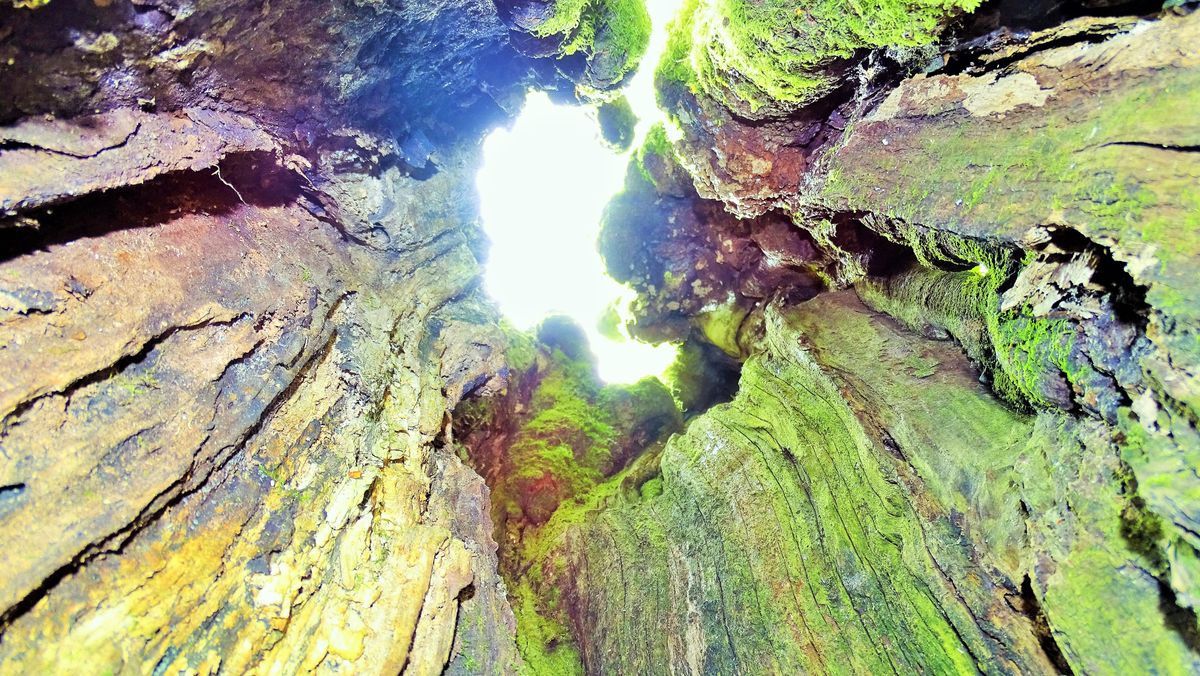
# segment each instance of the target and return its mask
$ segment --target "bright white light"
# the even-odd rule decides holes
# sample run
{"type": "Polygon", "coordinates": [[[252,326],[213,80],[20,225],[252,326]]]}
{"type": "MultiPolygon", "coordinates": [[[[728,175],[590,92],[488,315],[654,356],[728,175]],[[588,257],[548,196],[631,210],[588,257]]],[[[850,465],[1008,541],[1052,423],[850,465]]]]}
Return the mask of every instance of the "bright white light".
{"type": "Polygon", "coordinates": [[[491,241],[486,278],[487,289],[513,323],[526,330],[553,311],[576,317],[576,309],[602,307],[613,298],[612,289],[595,282],[605,276],[595,245],[600,215],[609,198],[621,188],[626,158],[606,150],[598,141],[596,126],[581,106],[555,106],[543,92],[531,92],[512,129],[498,129],[485,140],[483,151],[484,162],[478,177],[482,219],[491,241]]]}
{"type": "Polygon", "coordinates": [[[669,23],[679,11],[682,5],[682,0],[646,0],[646,6],[651,22],[652,29],[646,52],[637,71],[624,89],[624,93],[638,119],[633,145],[635,149],[640,146],[649,130],[658,122],[665,125],[671,138],[677,136],[675,126],[658,106],[654,84],[654,72],[665,51],[669,33],[667,29],[669,23]]]}
{"type": "Polygon", "coordinates": [[[478,182],[483,224],[491,241],[484,286],[511,322],[527,331],[551,313],[568,315],[584,328],[597,359],[600,377],[608,382],[633,382],[645,376],[659,374],[673,361],[675,350],[671,345],[654,346],[629,340],[615,341],[600,334],[597,324],[610,305],[630,292],[607,275],[596,245],[603,208],[622,187],[629,156],[610,151],[599,139],[597,126],[585,107],[554,105],[543,92],[531,92],[513,128],[496,130],[485,140],[478,182]]]}
{"type": "MultiPolygon", "coordinates": [[[[583,327],[596,358],[599,375],[604,381],[626,383],[662,373],[676,357],[674,345],[653,346],[628,339],[615,340],[599,333],[598,322],[610,307],[626,308],[633,293],[609,277],[596,247],[603,208],[622,187],[631,151],[617,154],[602,143],[596,121],[585,106],[554,105],[543,92],[530,92],[512,128],[495,130],[483,143],[483,163],[477,179],[483,225],[491,243],[485,274],[485,288],[513,324],[527,331],[551,313],[567,315],[583,327]]],[[[679,5],[678,0],[652,0],[647,3],[653,28],[646,57],[625,93],[639,119],[633,149],[639,145],[651,126],[665,117],[654,102],[653,71],[666,44],[665,26],[679,5]]]]}

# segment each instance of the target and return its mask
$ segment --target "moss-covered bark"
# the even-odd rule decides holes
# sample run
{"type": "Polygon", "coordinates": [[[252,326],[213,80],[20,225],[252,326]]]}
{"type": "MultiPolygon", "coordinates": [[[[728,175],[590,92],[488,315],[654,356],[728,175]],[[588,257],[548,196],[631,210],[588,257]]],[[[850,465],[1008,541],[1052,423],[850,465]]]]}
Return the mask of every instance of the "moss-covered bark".
{"type": "MultiPolygon", "coordinates": [[[[1142,670],[1187,674],[1200,668],[1195,605],[1196,348],[1194,206],[1188,187],[1196,181],[1194,55],[1171,46],[1193,42],[1200,18],[1171,15],[1156,21],[1083,19],[1007,45],[1001,37],[946,73],[908,79],[886,99],[861,80],[860,98],[751,126],[738,115],[768,116],[805,100],[768,92],[769,72],[701,59],[707,12],[721,12],[696,1],[684,8],[657,78],[685,130],[681,144],[653,135],[630,173],[630,189],[611,208],[605,234],[613,271],[637,284],[644,308],[658,302],[714,344],[746,359],[737,396],[693,420],[687,431],[555,510],[529,550],[523,583],[552,608],[553,630],[533,634],[550,651],[569,634],[572,654],[589,672],[733,673],[927,671],[942,673],[1119,673],[1142,670]],[[741,340],[747,288],[729,286],[731,304],[681,304],[696,271],[666,256],[680,240],[692,244],[691,263],[721,247],[687,239],[719,219],[681,220],[699,199],[678,181],[676,159],[691,172],[699,192],[750,218],[782,208],[794,217],[823,255],[841,259],[824,281],[837,286],[861,277],[857,292],[879,315],[845,292],[769,305],[762,342],[741,340]],[[805,127],[804,116],[828,116],[805,127]]],[[[753,23],[718,23],[726,49],[753,23]]],[[[777,44],[760,34],[740,46],[762,58],[777,44]]],[[[748,218],[720,225],[722,234],[758,227],[748,218]]]]}
{"type": "Polygon", "coordinates": [[[992,312],[984,312],[994,358],[1006,378],[997,387],[1037,405],[1080,410],[1108,421],[1148,508],[1165,520],[1153,546],[1164,564],[1156,570],[1184,608],[1200,603],[1200,542],[1197,538],[1200,452],[1196,421],[1200,411],[1200,305],[1196,304],[1200,258],[1200,209],[1194,187],[1200,179],[1200,126],[1192,113],[1200,99],[1200,62],[1194,52],[1170,47],[1200,40],[1200,14],[1146,20],[1078,20],[995,59],[1010,59],[1009,71],[918,77],[903,84],[853,130],[829,159],[830,174],[815,198],[829,208],[869,211],[871,227],[906,242],[930,232],[1027,252],[1023,266],[992,312]]]}
{"type": "Polygon", "coordinates": [[[979,6],[978,0],[890,0],[868,3],[847,3],[834,0],[807,0],[803,2],[728,0],[693,0],[686,3],[674,25],[669,48],[657,72],[663,86],[670,82],[681,83],[716,99],[731,110],[755,117],[791,112],[846,84],[844,75],[852,58],[863,50],[882,47],[909,48],[931,44],[951,17],[979,6]]]}
{"type": "Polygon", "coordinates": [[[698,418],[656,458],[660,477],[621,475],[596,488],[585,502],[560,509],[545,527],[544,546],[533,552],[531,575],[547,581],[564,611],[584,664],[593,673],[660,673],[669,664],[696,673],[732,673],[930,671],[945,673],[1046,672],[1067,664],[1078,672],[1118,672],[1154,664],[1168,671],[1200,666],[1180,635],[1163,619],[1152,561],[1122,536],[1132,506],[1117,453],[1097,425],[1048,413],[1033,417],[1011,411],[979,384],[963,356],[950,344],[919,338],[859,305],[852,295],[834,294],[812,301],[770,321],[764,352],[746,362],[738,397],[698,418]]]}
{"type": "Polygon", "coordinates": [[[528,33],[538,43],[532,52],[541,55],[553,54],[562,61],[559,66],[574,80],[594,89],[610,89],[619,85],[637,66],[647,47],[650,34],[650,20],[643,0],[555,0],[549,3],[502,0],[496,4],[506,9],[514,28],[528,33]],[[576,67],[572,62],[582,62],[582,68],[576,67]]]}
{"type": "Polygon", "coordinates": [[[542,560],[562,522],[612,486],[616,475],[627,476],[640,457],[655,453],[666,437],[681,428],[681,415],[668,389],[653,377],[629,386],[603,385],[596,378],[586,344],[577,328],[553,320],[544,323],[538,338],[509,331],[509,360],[513,367],[507,392],[502,397],[466,402],[456,413],[467,459],[492,483],[492,515],[500,548],[500,568],[508,585],[518,626],[518,644],[528,673],[552,675],[575,673],[582,669],[574,638],[565,628],[569,610],[561,601],[558,585],[533,563],[542,560]]]}
{"type": "MultiPolygon", "coordinates": [[[[550,673],[1046,673],[1200,672],[1200,312],[1198,280],[1200,17],[1187,2],[1162,16],[1078,19],[1039,33],[961,27],[961,42],[931,46],[977,0],[688,0],[656,77],[680,137],[652,131],[606,221],[603,246],[612,274],[636,287],[639,334],[692,340],[674,374],[690,427],[660,382],[605,388],[593,376],[583,344],[561,325],[533,339],[500,329],[479,288],[468,143],[505,115],[529,84],[611,90],[628,77],[646,46],[647,16],[641,0],[457,0],[448,3],[136,2],[13,0],[0,10],[0,236],[0,555],[0,671],[514,672],[550,673]],[[709,367],[728,378],[744,359],[737,396],[711,386],[709,367]],[[447,409],[468,393],[499,395],[456,408],[453,431],[447,409]]],[[[632,122],[618,103],[600,113],[620,145],[632,122]]],[[[1074,16],[1111,2],[1051,3],[1074,16]]]]}

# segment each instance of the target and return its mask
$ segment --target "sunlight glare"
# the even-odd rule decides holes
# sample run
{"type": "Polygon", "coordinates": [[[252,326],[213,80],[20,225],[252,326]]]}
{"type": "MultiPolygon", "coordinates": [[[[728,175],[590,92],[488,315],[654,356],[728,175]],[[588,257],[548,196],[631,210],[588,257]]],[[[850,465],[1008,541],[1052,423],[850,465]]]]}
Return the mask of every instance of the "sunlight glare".
{"type": "Polygon", "coordinates": [[[622,314],[634,293],[608,276],[597,247],[601,216],[608,201],[622,189],[629,159],[654,123],[666,120],[654,96],[653,72],[666,43],[666,24],[679,6],[678,0],[650,0],[647,4],[653,25],[649,46],[641,67],[624,91],[638,119],[632,150],[619,154],[603,144],[595,118],[586,106],[553,104],[544,92],[528,92],[521,112],[510,129],[496,129],[483,142],[483,161],[477,180],[482,222],[491,244],[486,265],[485,287],[507,318],[519,329],[528,330],[553,313],[572,317],[586,333],[602,381],[628,384],[644,377],[660,375],[674,360],[678,349],[670,343],[656,346],[629,339],[614,339],[599,332],[599,320],[614,304],[622,314]]]}

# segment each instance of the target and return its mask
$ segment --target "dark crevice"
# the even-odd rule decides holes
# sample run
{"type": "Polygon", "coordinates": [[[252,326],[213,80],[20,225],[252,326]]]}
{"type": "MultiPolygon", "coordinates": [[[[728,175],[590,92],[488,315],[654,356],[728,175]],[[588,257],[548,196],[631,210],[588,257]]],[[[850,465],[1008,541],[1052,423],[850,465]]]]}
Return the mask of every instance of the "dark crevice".
{"type": "Polygon", "coordinates": [[[1074,0],[989,0],[976,10],[960,19],[948,32],[943,55],[947,57],[939,61],[940,65],[929,72],[945,75],[1001,70],[1026,57],[1033,51],[1043,51],[1082,43],[1095,44],[1105,41],[1119,29],[1117,24],[1091,27],[1087,30],[1060,35],[1044,41],[1025,45],[1037,31],[1049,29],[1071,20],[1085,17],[1106,18],[1156,16],[1162,9],[1162,0],[1137,0],[1090,7],[1074,0]],[[1021,47],[1004,57],[985,61],[986,57],[1005,47],[1021,47]]]}
{"type": "Polygon", "coordinates": [[[865,214],[850,212],[838,212],[827,215],[836,228],[831,242],[844,251],[864,256],[866,260],[866,273],[871,276],[886,276],[904,269],[916,260],[910,248],[890,240],[878,232],[864,225],[862,218],[865,214]]]}
{"type": "Polygon", "coordinates": [[[1005,599],[1011,608],[1027,617],[1043,651],[1058,673],[1073,676],[1074,672],[1054,636],[1040,602],[1033,589],[1030,576],[1026,574],[1022,580],[1020,594],[1006,594],[1005,599]]]}
{"type": "Polygon", "coordinates": [[[680,356],[671,371],[674,393],[681,406],[683,414],[686,420],[700,415],[715,406],[732,400],[738,391],[742,365],[699,335],[693,334],[680,348],[680,356]]]}
{"type": "Polygon", "coordinates": [[[1071,9],[1069,13],[1070,18],[1089,17],[1121,17],[1125,16],[1152,17],[1161,14],[1165,3],[1161,0],[1127,0],[1108,3],[1101,2],[1087,3],[1075,0],[1069,3],[1071,9]]]}
{"type": "Polygon", "coordinates": [[[1159,610],[1162,614],[1168,628],[1179,636],[1193,653],[1200,654],[1200,621],[1194,609],[1185,607],[1181,605],[1173,588],[1165,581],[1158,579],[1159,597],[1159,610]]]}
{"type": "Polygon", "coordinates": [[[418,167],[406,164],[404,166],[406,176],[421,181],[427,180],[437,175],[439,171],[439,167],[431,160],[423,166],[418,167]]]}
{"type": "Polygon", "coordinates": [[[978,39],[999,30],[1015,33],[1027,32],[1049,28],[1062,22],[1067,18],[1069,0],[986,0],[974,11],[960,19],[955,29],[955,36],[962,40],[978,39]]]}
{"type": "Polygon", "coordinates": [[[0,485],[0,520],[5,517],[11,508],[15,507],[17,503],[25,492],[27,487],[25,483],[13,483],[15,484],[0,485]]]}
{"type": "Polygon", "coordinates": [[[140,132],[141,126],[140,121],[123,139],[115,143],[101,148],[91,153],[77,153],[66,150],[15,140],[0,141],[0,153],[5,151],[26,149],[79,159],[92,159],[105,152],[123,147],[135,136],[140,132]]]}
{"type": "Polygon", "coordinates": [[[316,188],[301,187],[305,198],[298,203],[315,219],[332,227],[339,237],[344,241],[363,246],[370,246],[367,241],[351,232],[341,221],[330,214],[322,204],[322,193],[316,188]]]}
{"type": "Polygon", "coordinates": [[[1000,71],[1028,57],[1031,51],[1042,51],[1069,46],[1081,43],[1098,44],[1112,36],[1106,32],[1076,33],[1045,41],[1036,45],[1029,45],[1027,49],[1018,49],[1008,56],[985,61],[983,57],[993,55],[997,49],[1007,44],[1016,45],[1028,40],[1031,35],[1027,32],[1013,33],[1004,29],[999,29],[991,33],[947,48],[947,54],[951,56],[942,67],[932,70],[931,74],[951,76],[967,73],[975,73],[1000,71]]]}
{"type": "Polygon", "coordinates": [[[956,37],[965,40],[981,37],[999,29],[1017,35],[1049,29],[1069,21],[1085,17],[1108,18],[1158,15],[1162,10],[1163,0],[1118,0],[1110,2],[1086,2],[1082,0],[987,0],[978,8],[961,19],[955,31],[956,37]]]}
{"type": "Polygon", "coordinates": [[[1148,288],[1135,282],[1124,263],[1115,259],[1107,248],[1102,247],[1074,228],[1056,225],[1049,233],[1049,242],[1041,246],[1044,258],[1051,262],[1066,262],[1071,256],[1088,255],[1093,272],[1091,281],[1108,293],[1119,321],[1136,327],[1140,335],[1145,334],[1151,309],[1147,298],[1148,288]],[[1045,253],[1049,247],[1058,251],[1045,253]]]}
{"type": "Polygon", "coordinates": [[[1167,626],[1195,653],[1200,654],[1200,622],[1194,609],[1184,607],[1180,604],[1175,591],[1170,585],[1166,574],[1170,567],[1170,562],[1162,545],[1165,539],[1162,518],[1153,512],[1138,493],[1138,482],[1132,471],[1126,467],[1122,474],[1127,495],[1131,496],[1121,515],[1120,536],[1131,549],[1143,558],[1142,571],[1154,577],[1159,593],[1159,609],[1167,626]]]}
{"type": "Polygon", "coordinates": [[[1144,141],[1114,141],[1102,144],[1098,147],[1122,146],[1142,147],[1173,152],[1189,153],[1200,152],[1200,146],[1196,145],[1178,145],[1144,141]]]}
{"type": "Polygon", "coordinates": [[[128,369],[135,368],[142,364],[156,348],[180,331],[191,331],[213,326],[230,326],[246,318],[249,314],[243,313],[226,320],[207,319],[196,323],[172,326],[160,333],[149,338],[137,352],[123,357],[108,366],[80,377],[59,389],[32,397],[16,406],[0,420],[0,441],[4,438],[10,425],[17,424],[21,416],[39,401],[46,397],[61,394],[69,394],[93,384],[107,380],[128,369]]]}
{"type": "Polygon", "coordinates": [[[470,583],[460,591],[457,598],[460,603],[474,598],[476,594],[476,588],[474,582],[470,583]]]}
{"type": "MultiPolygon", "coordinates": [[[[976,268],[981,261],[962,259],[938,239],[938,235],[947,235],[960,240],[976,242],[981,249],[1003,258],[1016,258],[1021,250],[1014,246],[929,227],[924,225],[867,211],[844,211],[828,215],[829,220],[838,226],[834,239],[847,251],[867,256],[867,274],[871,277],[886,277],[905,271],[918,262],[917,255],[909,244],[900,242],[902,229],[910,228],[922,234],[933,233],[933,238],[922,238],[930,246],[933,256],[929,263],[946,272],[965,272],[976,268]]],[[[1011,278],[998,288],[1001,292],[1011,285],[1011,278]]]]}
{"type": "Polygon", "coordinates": [[[72,201],[39,209],[22,215],[22,222],[30,225],[0,229],[0,262],[80,239],[96,238],[117,231],[155,227],[189,214],[201,213],[213,216],[225,216],[244,206],[265,207],[279,206],[295,201],[300,194],[298,177],[279,166],[272,154],[264,152],[247,152],[228,155],[218,167],[204,170],[175,172],[155,178],[141,185],[120,187],[88,194],[72,201]]]}

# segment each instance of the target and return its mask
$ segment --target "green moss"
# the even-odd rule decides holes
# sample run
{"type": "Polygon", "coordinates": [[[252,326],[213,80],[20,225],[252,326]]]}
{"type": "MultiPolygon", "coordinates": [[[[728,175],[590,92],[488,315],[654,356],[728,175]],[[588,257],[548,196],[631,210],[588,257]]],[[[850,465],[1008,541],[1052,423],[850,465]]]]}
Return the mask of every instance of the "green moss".
{"type": "Polygon", "coordinates": [[[662,436],[680,427],[680,415],[667,389],[653,377],[631,385],[606,386],[597,381],[586,345],[572,345],[572,326],[556,325],[548,334],[544,323],[538,342],[505,326],[510,335],[509,360],[514,369],[506,401],[461,404],[455,416],[464,422],[470,416],[467,429],[502,430],[490,461],[498,464],[498,482],[492,485],[492,515],[500,545],[501,571],[509,585],[518,624],[517,644],[525,661],[526,674],[580,674],[580,660],[558,599],[558,587],[546,582],[549,575],[561,575],[562,562],[550,552],[557,533],[583,518],[582,512],[619,489],[625,467],[635,453],[655,445],[662,436]],[[571,351],[549,347],[547,338],[571,351]]]}
{"type": "Polygon", "coordinates": [[[699,340],[688,340],[680,346],[675,360],[664,374],[664,379],[679,408],[686,417],[695,415],[731,398],[736,390],[740,369],[740,364],[713,345],[699,340]]]}
{"type": "Polygon", "coordinates": [[[576,32],[583,17],[583,13],[589,4],[589,0],[556,0],[554,7],[555,12],[532,32],[539,37],[546,37],[559,34],[568,35],[576,32]]]}
{"type": "Polygon", "coordinates": [[[139,373],[123,373],[113,378],[112,384],[131,398],[137,397],[151,390],[161,388],[156,369],[150,368],[139,373]]]}
{"type": "Polygon", "coordinates": [[[990,361],[990,339],[985,318],[999,304],[994,291],[976,275],[970,272],[955,272],[921,267],[887,278],[867,278],[857,285],[858,294],[874,309],[887,313],[915,331],[922,332],[932,325],[949,333],[961,344],[968,355],[976,364],[985,365],[990,361]]]}
{"type": "Polygon", "coordinates": [[[518,626],[517,645],[523,660],[522,674],[534,676],[566,676],[583,673],[581,660],[569,633],[563,624],[538,607],[537,601],[539,594],[535,592],[528,582],[524,582],[513,591],[514,611],[518,626]]]}
{"type": "Polygon", "coordinates": [[[507,348],[506,355],[509,367],[515,371],[521,372],[528,371],[534,364],[537,354],[537,346],[531,337],[515,328],[505,320],[501,320],[500,327],[505,336],[507,348]]]}
{"type": "Polygon", "coordinates": [[[598,442],[611,441],[611,427],[599,421],[604,417],[590,405],[599,390],[591,375],[591,364],[585,361],[568,359],[557,349],[552,356],[555,367],[546,372],[534,394],[529,406],[537,414],[522,428],[528,433],[541,436],[565,433],[569,431],[584,430],[587,437],[598,442]]]}
{"type": "Polygon", "coordinates": [[[563,56],[583,54],[591,61],[601,61],[614,84],[635,68],[648,43],[650,31],[650,19],[642,0],[556,0],[554,14],[532,32],[539,37],[559,36],[562,40],[558,52],[563,56]]]}
{"type": "Polygon", "coordinates": [[[509,461],[513,467],[497,497],[515,503],[525,522],[540,524],[548,520],[563,499],[587,490],[611,470],[611,450],[617,439],[610,411],[596,403],[601,391],[591,373],[591,364],[581,360],[570,360],[560,351],[554,351],[549,368],[544,374],[528,405],[532,414],[520,428],[508,450],[509,461]]]}
{"type": "Polygon", "coordinates": [[[1036,406],[1049,407],[1054,405],[1044,395],[1045,379],[1049,373],[1059,372],[1070,375],[1074,372],[1070,361],[1076,337],[1076,326],[1065,319],[1052,319],[1019,314],[996,321],[992,336],[997,358],[1005,378],[996,380],[997,391],[1008,400],[1025,400],[1036,406]]]}
{"type": "MultiPolygon", "coordinates": [[[[578,495],[562,504],[550,521],[531,538],[527,538],[522,547],[524,560],[534,562],[540,562],[540,566],[560,566],[563,562],[562,558],[556,555],[556,551],[564,534],[574,527],[587,522],[595,515],[617,500],[628,471],[623,471],[594,486],[590,491],[578,495]]],[[[541,569],[536,565],[531,568],[535,576],[541,574],[541,569]]]]}
{"type": "Polygon", "coordinates": [[[634,136],[637,119],[627,98],[622,95],[613,100],[602,103],[597,110],[597,118],[602,136],[607,143],[622,153],[629,148],[634,136]]]}
{"type": "MultiPolygon", "coordinates": [[[[575,357],[542,341],[534,343],[525,334],[512,335],[512,345],[534,350],[526,370],[514,372],[506,405],[497,409],[512,418],[493,422],[503,428],[499,452],[499,481],[492,485],[492,516],[500,546],[500,570],[509,586],[517,622],[517,641],[527,674],[577,674],[583,669],[569,629],[570,623],[560,603],[558,581],[565,574],[564,561],[553,551],[561,534],[622,489],[630,464],[640,452],[657,448],[661,438],[681,426],[679,412],[664,385],[650,377],[632,385],[602,385],[596,377],[586,349],[575,349],[575,357]]],[[[560,339],[570,332],[568,326],[552,332],[560,339]]]]}
{"type": "Polygon", "coordinates": [[[651,499],[663,494],[663,482],[661,476],[648,479],[640,488],[640,494],[643,499],[651,499]]]}
{"type": "Polygon", "coordinates": [[[936,229],[947,228],[993,240],[1017,241],[1051,212],[1055,221],[1077,228],[1093,241],[1111,241],[1130,258],[1151,251],[1161,264],[1142,273],[1140,282],[1150,287],[1147,301],[1167,314],[1177,329],[1162,339],[1179,353],[1200,353],[1200,336],[1191,328],[1200,320],[1200,276],[1194,275],[1194,260],[1200,249],[1200,194],[1195,189],[1195,164],[1151,148],[1122,145],[1121,140],[1143,137],[1159,129],[1191,129],[1194,109],[1200,104],[1200,74],[1187,69],[1168,69],[1152,80],[1131,82],[1129,87],[1102,93],[1069,110],[1046,109],[993,125],[973,118],[932,122],[893,142],[892,150],[875,152],[878,141],[848,145],[844,155],[835,159],[823,191],[824,201],[922,223],[936,229]],[[879,175],[890,176],[886,184],[878,182],[879,175]]]}
{"type": "Polygon", "coordinates": [[[748,311],[732,300],[711,310],[697,314],[695,318],[696,324],[707,340],[731,357],[740,358],[745,356],[745,348],[740,341],[740,331],[748,311]]]}
{"type": "Polygon", "coordinates": [[[1200,604],[1200,553],[1194,527],[1193,505],[1200,501],[1200,482],[1195,468],[1200,467],[1200,435],[1187,419],[1170,409],[1160,408],[1151,417],[1147,411],[1135,416],[1131,409],[1122,409],[1118,416],[1121,458],[1127,463],[1137,481],[1130,481],[1141,503],[1134,506],[1145,513],[1130,512],[1124,536],[1143,546],[1156,558],[1157,572],[1163,572],[1175,592],[1177,606],[1192,609],[1191,623],[1196,622],[1194,613],[1200,604]],[[1153,515],[1158,521],[1149,520],[1153,515]]]}
{"type": "Polygon", "coordinates": [[[1052,408],[1062,404],[1047,399],[1046,392],[1055,385],[1050,380],[1061,375],[1071,384],[1079,383],[1095,372],[1083,357],[1075,354],[1076,326],[1068,320],[1033,316],[1028,308],[1000,312],[999,290],[1031,257],[1018,262],[1014,251],[986,247],[975,240],[900,223],[888,236],[911,247],[921,267],[886,279],[867,279],[858,285],[859,295],[875,309],[888,313],[915,330],[923,331],[932,326],[946,331],[958,341],[975,364],[991,376],[993,390],[1008,402],[1021,407],[1052,408]],[[966,266],[978,261],[972,269],[955,272],[939,269],[946,265],[966,266]]]}
{"type": "MultiPolygon", "coordinates": [[[[898,489],[863,452],[869,443],[831,382],[816,373],[811,363],[799,364],[773,350],[747,361],[739,395],[732,406],[717,406],[669,443],[661,458],[662,476],[645,482],[634,501],[605,484],[608,494],[556,515],[546,532],[558,530],[558,548],[543,551],[570,561],[595,561],[583,575],[574,569],[559,582],[586,592],[606,635],[593,638],[614,673],[639,673],[671,657],[662,636],[646,629],[665,624],[660,613],[675,611],[667,626],[686,626],[708,645],[702,662],[705,673],[731,673],[748,658],[765,673],[820,671],[831,663],[867,673],[894,665],[921,664],[932,671],[969,673],[973,665],[953,625],[965,615],[954,609],[950,620],[918,575],[936,579],[936,572],[922,553],[920,528],[895,494],[898,489]],[[884,655],[876,631],[888,636],[905,636],[884,655]],[[865,496],[881,496],[878,510],[867,506],[865,496]],[[626,649],[608,657],[614,638],[626,649]],[[859,630],[864,614],[874,629],[859,630]],[[686,587],[687,606],[675,595],[686,587]],[[636,609],[625,598],[637,596],[636,609]],[[670,564],[685,555],[687,564],[670,564]]],[[[778,344],[796,345],[793,335],[778,344]]]]}
{"type": "Polygon", "coordinates": [[[883,234],[911,248],[921,267],[884,279],[865,279],[858,286],[860,296],[876,309],[890,314],[919,332],[930,325],[945,329],[961,343],[972,360],[986,368],[990,363],[990,328],[999,310],[999,288],[1014,275],[1018,267],[1011,251],[986,246],[975,240],[900,223],[895,225],[895,231],[883,234]],[[966,268],[970,270],[951,271],[944,267],[966,268]]]}
{"type": "Polygon", "coordinates": [[[881,0],[865,3],[824,0],[701,0],[687,4],[672,29],[668,49],[657,73],[664,84],[675,82],[697,86],[735,110],[747,108],[752,112],[771,105],[800,106],[829,92],[840,83],[823,71],[834,60],[852,57],[858,50],[885,47],[916,47],[933,42],[950,16],[977,8],[980,0],[881,0]]]}
{"type": "Polygon", "coordinates": [[[673,147],[669,139],[665,126],[661,122],[654,125],[648,132],[639,153],[639,158],[643,158],[649,154],[664,156],[673,156],[674,152],[673,147]]]}
{"type": "Polygon", "coordinates": [[[603,336],[611,340],[619,342],[627,340],[626,336],[622,332],[623,321],[618,310],[618,302],[616,301],[607,307],[605,311],[597,321],[596,329],[603,336]]]}
{"type": "MultiPolygon", "coordinates": [[[[1163,622],[1155,565],[1129,543],[1163,538],[1158,522],[1134,514],[1125,538],[1120,531],[1130,493],[1116,477],[1116,456],[1102,427],[1046,411],[1032,417],[1005,407],[986,392],[953,346],[922,338],[868,312],[845,294],[829,293],[792,309],[787,316],[769,315],[762,347],[745,365],[737,397],[694,419],[686,432],[585,492],[564,500],[550,520],[519,543],[527,569],[511,587],[530,673],[579,673],[581,656],[596,673],[649,673],[680,660],[680,645],[703,645],[705,650],[688,655],[696,673],[733,673],[751,663],[759,673],[855,672],[1038,673],[1051,670],[1030,615],[1041,614],[1075,673],[1114,673],[1196,667],[1185,640],[1163,622]],[[576,631],[587,640],[577,651],[570,642],[576,631]]],[[[1018,326],[1011,333],[1031,345],[1053,344],[1054,327],[1018,326]]],[[[939,277],[941,285],[991,284],[966,269],[939,277]]]]}
{"type": "Polygon", "coordinates": [[[915,377],[924,378],[934,375],[940,362],[936,359],[914,355],[906,359],[904,364],[911,372],[915,377]]]}
{"type": "Polygon", "coordinates": [[[511,582],[514,600],[514,612],[517,622],[517,644],[525,664],[522,673],[540,676],[557,676],[583,673],[582,662],[567,624],[567,619],[560,602],[562,580],[566,572],[563,552],[559,550],[563,534],[584,523],[614,498],[624,480],[623,473],[597,486],[589,492],[562,503],[546,525],[527,534],[521,541],[518,557],[528,567],[515,585],[511,582]]]}
{"type": "Polygon", "coordinates": [[[663,56],[656,67],[655,76],[656,87],[660,93],[666,88],[675,85],[693,86],[695,82],[695,73],[691,64],[691,54],[693,41],[694,19],[700,0],[684,0],[679,12],[668,26],[668,37],[663,56]]]}
{"type": "Polygon", "coordinates": [[[265,464],[259,463],[257,466],[257,470],[262,477],[270,481],[277,483],[281,481],[279,474],[279,468],[277,467],[273,470],[267,468],[265,464]]]}
{"type": "Polygon", "coordinates": [[[663,124],[659,123],[653,126],[647,134],[642,146],[638,149],[636,159],[639,170],[644,178],[651,183],[655,183],[654,178],[648,167],[648,162],[654,162],[656,157],[665,160],[674,158],[674,150],[663,124]]]}

